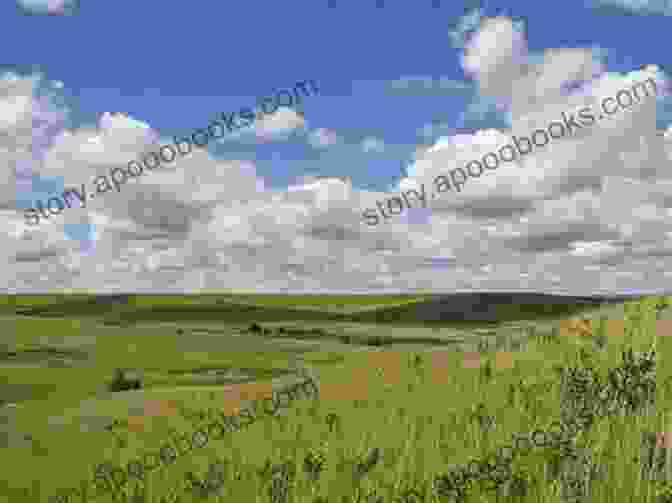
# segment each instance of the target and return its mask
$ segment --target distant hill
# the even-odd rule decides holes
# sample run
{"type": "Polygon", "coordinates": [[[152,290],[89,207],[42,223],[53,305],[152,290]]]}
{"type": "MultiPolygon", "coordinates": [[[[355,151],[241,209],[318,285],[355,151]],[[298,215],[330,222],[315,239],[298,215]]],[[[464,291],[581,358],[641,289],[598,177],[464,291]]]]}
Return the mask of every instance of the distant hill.
{"type": "MultiPolygon", "coordinates": [[[[422,325],[428,323],[502,322],[548,318],[553,319],[569,317],[604,304],[620,304],[636,296],[571,296],[523,292],[469,293],[426,295],[422,298],[398,298],[395,303],[380,305],[383,299],[377,294],[375,307],[360,299],[360,310],[353,312],[333,312],[327,302],[320,307],[319,296],[311,301],[311,308],[296,303],[296,299],[287,296],[287,304],[283,305],[281,294],[264,299],[253,296],[230,296],[210,299],[196,295],[174,296],[169,299],[147,296],[146,303],[137,301],[143,296],[134,295],[135,300],[130,302],[127,295],[102,295],[73,298],[55,298],[54,302],[16,306],[16,314],[45,317],[102,317],[111,322],[130,323],[148,321],[216,321],[236,323],[305,321],[320,322],[386,323],[408,325],[422,325]]],[[[345,298],[341,297],[333,300],[343,304],[345,298]]]]}
{"type": "Polygon", "coordinates": [[[544,318],[553,318],[574,315],[588,308],[597,307],[604,304],[623,303],[629,297],[582,297],[521,292],[510,293],[460,293],[444,295],[400,306],[386,307],[372,311],[364,312],[351,316],[351,321],[376,323],[395,322],[401,323],[416,322],[488,322],[511,321],[544,318]]]}
{"type": "Polygon", "coordinates": [[[110,294],[108,295],[74,296],[70,297],[65,295],[55,295],[51,302],[25,306],[17,308],[17,314],[25,315],[54,317],[69,316],[95,316],[102,315],[108,312],[116,306],[128,306],[131,295],[120,294],[110,294]]]}

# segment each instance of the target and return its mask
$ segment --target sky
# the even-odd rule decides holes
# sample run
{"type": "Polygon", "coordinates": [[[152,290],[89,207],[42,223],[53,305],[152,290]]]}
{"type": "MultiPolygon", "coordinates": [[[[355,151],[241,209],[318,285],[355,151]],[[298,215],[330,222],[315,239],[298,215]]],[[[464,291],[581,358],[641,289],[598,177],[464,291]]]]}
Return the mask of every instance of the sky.
{"type": "Polygon", "coordinates": [[[0,42],[9,56],[0,67],[0,238],[7,265],[3,282],[6,293],[84,291],[139,292],[270,291],[275,292],[538,291],[576,294],[672,291],[672,177],[670,173],[672,101],[668,91],[670,54],[657,40],[669,24],[672,6],[663,0],[593,0],[563,2],[418,0],[414,2],[329,0],[285,2],[199,2],[195,8],[159,1],[14,0],[0,3],[0,42]],[[444,191],[436,186],[437,178],[466,169],[467,164],[584,106],[598,111],[601,101],[648,79],[657,83],[656,94],[591,126],[567,134],[465,182],[444,191]],[[30,218],[32,209],[72,187],[86,188],[91,196],[101,179],[137,160],[245,106],[257,112],[255,122],[138,177],[81,207],[75,196],[61,213],[30,218]],[[267,114],[260,113],[258,100],[312,81],[319,91],[267,114]],[[425,201],[412,196],[427,191],[425,201]]]}

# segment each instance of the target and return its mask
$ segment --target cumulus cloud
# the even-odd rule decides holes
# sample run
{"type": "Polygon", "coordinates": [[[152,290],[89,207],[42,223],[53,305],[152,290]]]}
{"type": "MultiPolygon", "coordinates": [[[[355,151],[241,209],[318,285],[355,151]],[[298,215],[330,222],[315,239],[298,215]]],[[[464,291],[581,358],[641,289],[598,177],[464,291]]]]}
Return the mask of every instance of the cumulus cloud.
{"type": "MultiPolygon", "coordinates": [[[[36,227],[28,227],[16,202],[17,161],[32,148],[30,121],[36,106],[56,107],[35,97],[35,79],[0,79],[0,240],[7,291],[101,291],[176,292],[221,289],[284,291],[523,290],[555,291],[579,294],[633,290],[662,290],[672,281],[672,177],[667,167],[672,159],[672,129],[661,130],[655,125],[660,99],[645,100],[589,127],[584,127],[467,182],[459,193],[452,189],[432,197],[434,178],[466,164],[560,118],[562,113],[590,106],[597,111],[601,100],[650,77],[664,90],[667,78],[655,65],[618,74],[600,66],[592,48],[552,48],[528,55],[524,35],[514,21],[501,18],[482,19],[464,45],[464,66],[481,98],[498,100],[507,116],[507,127],[458,133],[448,132],[417,145],[415,158],[399,183],[399,190],[426,188],[428,206],[387,218],[375,227],[365,225],[361,212],[395,194],[357,189],[347,178],[304,177],[287,188],[271,188],[259,175],[254,160],[222,160],[201,149],[126,184],[122,190],[88,201],[85,208],[72,208],[36,227]],[[95,251],[85,255],[65,235],[64,226],[85,220],[95,222],[95,251]],[[586,83],[567,88],[567,81],[586,83]]],[[[43,176],[62,177],[64,186],[91,185],[90,180],[170,142],[136,117],[101,113],[99,122],[59,133],[33,169],[43,176]]],[[[290,110],[263,119],[249,130],[269,138],[281,138],[307,128],[303,116],[290,110]]],[[[380,141],[369,137],[360,147],[373,153],[380,141]]],[[[308,141],[323,134],[313,131],[308,141]]]]}
{"type": "Polygon", "coordinates": [[[462,65],[466,74],[473,77],[478,83],[481,94],[493,96],[506,96],[511,94],[513,85],[524,70],[524,62],[527,55],[527,45],[520,27],[515,24],[511,19],[502,17],[484,19],[480,28],[466,44],[462,60],[462,65]]]}
{"type": "Polygon", "coordinates": [[[259,140],[268,141],[286,138],[294,132],[300,132],[304,130],[306,125],[304,116],[293,109],[286,107],[280,107],[275,113],[263,116],[251,127],[259,140]]]}
{"type": "Polygon", "coordinates": [[[458,19],[454,27],[449,32],[449,38],[453,47],[463,49],[465,44],[473,33],[477,31],[480,24],[483,13],[483,9],[473,9],[458,19]]]}
{"type": "MultiPolygon", "coordinates": [[[[440,222],[448,215],[475,219],[489,239],[483,240],[481,247],[495,249],[500,246],[509,253],[534,256],[540,265],[544,258],[558,258],[545,276],[547,287],[560,283],[560,276],[550,272],[578,266],[577,260],[592,261],[601,265],[586,263],[584,268],[610,288],[627,281],[656,281],[652,270],[669,265],[670,225],[671,206],[669,196],[670,174],[663,167],[669,163],[670,139],[655,128],[656,98],[651,99],[572,136],[568,136],[492,172],[468,182],[459,193],[454,191],[443,194],[431,202],[431,218],[423,220],[423,230],[440,222]],[[626,267],[633,255],[639,257],[632,269],[615,276],[610,268],[626,267]],[[645,256],[656,256],[656,265],[647,270],[645,256]]],[[[432,148],[418,152],[418,158],[408,171],[410,176],[400,182],[400,189],[417,189],[422,182],[429,188],[437,175],[447,174],[449,167],[462,167],[510,142],[513,136],[528,135],[537,128],[544,128],[564,111],[576,110],[582,105],[591,105],[596,111],[601,100],[648,78],[653,77],[662,91],[666,78],[655,65],[625,74],[606,73],[590,49],[549,49],[532,62],[525,57],[525,45],[509,19],[486,20],[465,47],[464,67],[472,73],[483,95],[501,97],[508,109],[511,125],[510,130],[486,130],[440,138],[432,148]],[[589,81],[577,92],[567,93],[563,85],[566,81],[589,81]]],[[[521,278],[528,284],[535,278],[519,263],[521,278]]]]}

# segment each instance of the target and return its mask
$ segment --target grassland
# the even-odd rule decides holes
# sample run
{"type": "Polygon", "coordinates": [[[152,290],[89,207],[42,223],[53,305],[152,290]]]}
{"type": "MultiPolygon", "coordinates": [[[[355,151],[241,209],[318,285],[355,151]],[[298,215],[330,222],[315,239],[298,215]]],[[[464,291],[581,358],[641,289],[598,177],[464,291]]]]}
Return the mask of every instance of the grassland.
{"type": "MultiPolygon", "coordinates": [[[[0,301],[0,400],[6,401],[0,424],[0,465],[5,467],[0,502],[45,502],[58,491],[91,479],[93,466],[104,461],[123,467],[141,451],[161,445],[172,431],[191,432],[191,422],[175,410],[216,408],[234,411],[243,402],[226,384],[245,381],[255,397],[266,396],[275,384],[305,366],[319,375],[320,400],[298,401],[278,417],[263,417],[253,425],[178,460],[174,465],[154,472],[134,486],[143,501],[284,501],[288,502],[397,501],[450,501],[432,494],[432,483],[452,466],[490,455],[511,442],[512,435],[544,428],[563,417],[567,387],[557,370],[585,364],[587,355],[602,375],[622,364],[622,349],[631,348],[638,353],[655,346],[659,360],[670,339],[657,339],[669,328],[670,310],[655,313],[654,299],[634,300],[626,304],[585,305],[571,302],[507,305],[493,311],[502,321],[476,321],[466,316],[424,321],[425,306],[441,304],[435,296],[383,298],[347,297],[283,296],[134,296],[102,302],[94,296],[8,296],[0,301]],[[142,377],[143,390],[110,393],[106,388],[116,368],[131,369],[142,377]],[[570,316],[620,320],[622,324],[593,324],[587,331],[560,321],[570,316]],[[213,466],[222,467],[218,487],[194,486],[193,480],[206,480],[213,466]],[[272,477],[272,466],[288,467],[281,478],[272,477]],[[125,425],[111,433],[109,426],[116,417],[125,425]],[[322,467],[307,474],[305,466],[322,467]]],[[[642,473],[642,434],[669,431],[672,372],[658,365],[656,408],[599,418],[572,440],[572,448],[586,451],[590,462],[603,473],[589,484],[585,501],[655,501],[654,492],[663,482],[646,480],[642,473]]],[[[474,483],[463,501],[568,501],[562,480],[549,475],[549,467],[559,454],[551,447],[517,455],[511,467],[516,481],[491,492],[474,483]]],[[[110,494],[94,501],[113,501],[110,494]]]]}

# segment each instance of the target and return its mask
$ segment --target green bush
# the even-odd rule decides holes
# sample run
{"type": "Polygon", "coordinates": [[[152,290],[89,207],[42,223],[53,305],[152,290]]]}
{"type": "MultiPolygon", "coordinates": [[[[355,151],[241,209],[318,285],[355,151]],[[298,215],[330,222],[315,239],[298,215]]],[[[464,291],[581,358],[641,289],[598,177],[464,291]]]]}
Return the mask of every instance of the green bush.
{"type": "Polygon", "coordinates": [[[137,390],[142,388],[142,384],[140,379],[136,377],[130,377],[125,374],[127,373],[120,368],[115,369],[114,376],[112,381],[109,385],[109,390],[113,392],[125,391],[132,390],[137,390]]]}

